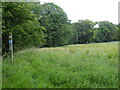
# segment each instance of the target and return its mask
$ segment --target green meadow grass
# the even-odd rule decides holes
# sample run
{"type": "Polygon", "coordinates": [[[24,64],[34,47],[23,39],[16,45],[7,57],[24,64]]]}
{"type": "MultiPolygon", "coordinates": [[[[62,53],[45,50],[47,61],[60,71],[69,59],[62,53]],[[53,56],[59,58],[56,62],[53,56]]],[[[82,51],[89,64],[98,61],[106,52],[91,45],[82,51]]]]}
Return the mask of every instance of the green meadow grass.
{"type": "Polygon", "coordinates": [[[14,56],[14,61],[12,65],[9,61],[9,58],[3,60],[2,67],[2,87],[5,88],[117,88],[118,86],[118,42],[111,42],[107,43],[100,43],[82,44],[70,45],[61,47],[49,48],[33,48],[15,53],[14,56]]]}

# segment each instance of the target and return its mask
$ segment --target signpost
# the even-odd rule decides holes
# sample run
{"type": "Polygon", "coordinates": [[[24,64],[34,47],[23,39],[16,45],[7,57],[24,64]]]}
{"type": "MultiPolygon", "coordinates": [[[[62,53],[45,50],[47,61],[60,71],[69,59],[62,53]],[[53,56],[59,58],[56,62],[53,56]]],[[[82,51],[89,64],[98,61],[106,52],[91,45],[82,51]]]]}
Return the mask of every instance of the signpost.
{"type": "Polygon", "coordinates": [[[10,33],[9,36],[9,49],[10,61],[13,62],[13,44],[12,37],[12,33],[10,33]]]}

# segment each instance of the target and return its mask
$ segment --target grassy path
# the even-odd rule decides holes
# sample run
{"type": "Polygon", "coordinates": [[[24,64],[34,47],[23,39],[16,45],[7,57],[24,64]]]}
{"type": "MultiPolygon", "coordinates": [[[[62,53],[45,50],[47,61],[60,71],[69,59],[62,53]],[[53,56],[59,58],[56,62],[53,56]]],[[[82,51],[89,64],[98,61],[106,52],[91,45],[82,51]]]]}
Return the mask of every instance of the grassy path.
{"type": "Polygon", "coordinates": [[[114,88],[118,87],[117,82],[118,84],[118,42],[109,42],[111,43],[106,43],[88,44],[84,44],[70,45],[62,47],[50,48],[40,48],[42,49],[34,48],[30,49],[19,52],[14,55],[14,61],[13,65],[10,64],[7,59],[3,61],[3,72],[2,70],[3,76],[3,88],[99,88],[97,87],[104,88],[114,88]]]}

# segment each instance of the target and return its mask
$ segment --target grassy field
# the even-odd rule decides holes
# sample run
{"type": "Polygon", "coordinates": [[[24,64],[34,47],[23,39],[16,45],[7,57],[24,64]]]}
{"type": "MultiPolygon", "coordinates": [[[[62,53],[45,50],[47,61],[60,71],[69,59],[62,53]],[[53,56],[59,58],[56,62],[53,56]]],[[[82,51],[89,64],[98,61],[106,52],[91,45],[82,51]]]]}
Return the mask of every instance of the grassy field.
{"type": "Polygon", "coordinates": [[[51,48],[33,48],[15,53],[14,56],[14,63],[11,65],[8,59],[3,60],[2,68],[3,88],[117,88],[118,86],[118,42],[111,42],[107,43],[102,43],[82,44],[70,45],[61,47],[51,48]]]}

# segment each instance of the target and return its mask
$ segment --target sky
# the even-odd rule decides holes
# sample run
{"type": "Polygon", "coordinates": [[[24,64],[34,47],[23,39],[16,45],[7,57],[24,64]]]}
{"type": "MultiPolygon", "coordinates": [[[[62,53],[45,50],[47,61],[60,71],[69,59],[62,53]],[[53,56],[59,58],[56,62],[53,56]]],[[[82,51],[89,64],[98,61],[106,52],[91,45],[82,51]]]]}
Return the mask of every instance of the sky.
{"type": "Polygon", "coordinates": [[[78,22],[76,21],[81,20],[88,19],[94,21],[94,22],[99,21],[108,21],[113,23],[114,24],[118,24],[118,3],[120,0],[40,0],[41,3],[44,4],[42,3],[52,2],[56,4],[62,8],[66,13],[68,17],[68,19],[72,21],[73,22],[78,22]]]}

